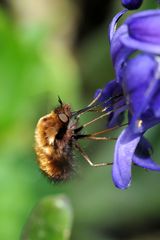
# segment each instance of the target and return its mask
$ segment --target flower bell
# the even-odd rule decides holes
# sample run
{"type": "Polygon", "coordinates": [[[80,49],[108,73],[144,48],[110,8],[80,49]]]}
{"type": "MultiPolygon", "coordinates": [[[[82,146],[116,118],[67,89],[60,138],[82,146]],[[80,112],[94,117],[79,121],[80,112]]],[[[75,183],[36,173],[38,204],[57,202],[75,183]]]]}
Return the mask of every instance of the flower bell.
{"type": "Polygon", "coordinates": [[[109,34],[111,49],[111,54],[115,72],[115,80],[108,83],[102,91],[102,97],[98,100],[100,101],[112,96],[113,98],[118,90],[121,95],[121,102],[117,102],[116,104],[122,107],[116,109],[114,103],[113,105],[114,113],[109,120],[108,126],[113,126],[117,124],[121,124],[122,118],[120,118],[126,111],[128,115],[128,127],[122,131],[116,143],[113,163],[112,176],[115,186],[121,189],[125,189],[130,186],[131,180],[131,170],[133,163],[143,168],[156,171],[160,171],[160,166],[153,161],[151,155],[151,146],[144,136],[145,132],[152,127],[160,123],[160,40],[160,29],[159,25],[160,21],[160,10],[154,10],[146,11],[134,14],[128,17],[124,23],[116,30],[116,26],[118,19],[126,12],[123,10],[114,17],[110,27],[109,34]],[[111,87],[112,84],[112,91],[108,91],[111,87]]]}
{"type": "Polygon", "coordinates": [[[149,11],[144,11],[130,16],[125,22],[123,26],[126,26],[126,32],[121,35],[119,39],[124,46],[136,50],[142,51],[144,52],[153,54],[158,55],[160,54],[160,29],[159,25],[160,21],[160,10],[147,10],[149,11]]]}

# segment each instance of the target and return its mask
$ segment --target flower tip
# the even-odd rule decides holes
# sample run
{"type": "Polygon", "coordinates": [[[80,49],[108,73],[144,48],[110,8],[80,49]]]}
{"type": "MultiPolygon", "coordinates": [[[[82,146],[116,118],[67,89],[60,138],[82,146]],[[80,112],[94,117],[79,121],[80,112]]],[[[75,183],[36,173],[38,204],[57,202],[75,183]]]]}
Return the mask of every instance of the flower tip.
{"type": "Polygon", "coordinates": [[[121,0],[123,6],[127,8],[129,10],[133,10],[138,9],[141,5],[143,1],[144,0],[121,0]]]}
{"type": "Polygon", "coordinates": [[[114,182],[115,187],[121,190],[127,190],[131,185],[131,179],[130,181],[127,185],[125,184],[119,184],[118,182],[118,184],[114,182]]]}

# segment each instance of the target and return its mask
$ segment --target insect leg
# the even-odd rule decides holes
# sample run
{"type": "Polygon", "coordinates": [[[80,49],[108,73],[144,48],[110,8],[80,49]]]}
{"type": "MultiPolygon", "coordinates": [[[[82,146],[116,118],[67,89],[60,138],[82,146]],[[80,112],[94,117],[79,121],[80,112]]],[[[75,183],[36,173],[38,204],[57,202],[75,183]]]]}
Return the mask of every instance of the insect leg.
{"type": "Polygon", "coordinates": [[[97,137],[96,135],[92,134],[85,134],[87,135],[83,134],[78,134],[73,137],[77,140],[82,139],[97,140],[111,141],[115,140],[114,141],[118,139],[115,137],[97,137]]]}
{"type": "Polygon", "coordinates": [[[90,134],[93,136],[101,135],[102,134],[111,132],[120,128],[128,125],[128,123],[126,123],[124,124],[115,126],[115,127],[105,129],[101,131],[94,133],[90,134]]]}
{"type": "Polygon", "coordinates": [[[112,162],[108,163],[93,163],[88,156],[83,150],[80,146],[80,145],[76,143],[75,147],[76,145],[76,147],[79,151],[83,157],[88,163],[90,166],[95,167],[106,166],[114,164],[112,162]]]}
{"type": "Polygon", "coordinates": [[[117,140],[117,138],[115,137],[97,137],[93,135],[92,137],[92,135],[87,137],[86,138],[86,139],[95,140],[101,140],[104,141],[102,140],[107,141],[117,140]]]}

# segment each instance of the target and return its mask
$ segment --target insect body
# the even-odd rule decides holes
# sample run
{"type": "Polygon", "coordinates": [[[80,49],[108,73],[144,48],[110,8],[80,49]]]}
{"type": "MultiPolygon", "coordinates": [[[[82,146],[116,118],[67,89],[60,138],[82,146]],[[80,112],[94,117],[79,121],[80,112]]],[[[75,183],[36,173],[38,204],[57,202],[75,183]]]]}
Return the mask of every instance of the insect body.
{"type": "MultiPolygon", "coordinates": [[[[106,140],[104,141],[116,140],[116,138],[102,137],[97,136],[102,134],[107,133],[117,128],[118,126],[91,134],[82,134],[81,131],[84,128],[100,119],[101,119],[109,115],[112,112],[106,110],[111,108],[109,107],[111,106],[99,109],[99,104],[95,104],[97,100],[100,95],[92,101],[87,107],[76,112],[72,112],[70,105],[64,103],[59,99],[60,106],[53,111],[49,114],[43,117],[38,121],[35,132],[35,148],[37,156],[37,160],[40,168],[44,174],[54,181],[65,180],[69,178],[70,174],[73,169],[73,149],[78,149],[78,150],[86,161],[92,166],[96,167],[101,166],[111,165],[113,163],[93,163],[88,156],[83,150],[77,141],[82,139],[97,140],[106,140]],[[101,115],[86,123],[78,127],[78,120],[79,116],[88,111],[93,111],[102,113],[101,115]]],[[[105,102],[108,103],[108,100],[105,102]]]]}
{"type": "Polygon", "coordinates": [[[41,118],[38,122],[35,133],[36,145],[35,147],[37,155],[40,168],[47,176],[55,181],[64,180],[68,178],[72,169],[73,152],[72,149],[75,141],[73,135],[74,137],[74,130],[77,126],[77,119],[71,120],[71,109],[69,105],[65,104],[61,104],[61,106],[56,108],[53,112],[41,118]]]}

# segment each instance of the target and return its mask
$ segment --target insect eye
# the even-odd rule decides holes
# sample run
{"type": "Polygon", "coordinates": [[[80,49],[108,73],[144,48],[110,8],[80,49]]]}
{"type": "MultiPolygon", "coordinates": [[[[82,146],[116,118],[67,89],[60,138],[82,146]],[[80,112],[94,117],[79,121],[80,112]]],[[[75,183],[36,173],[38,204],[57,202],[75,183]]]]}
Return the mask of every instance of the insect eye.
{"type": "Polygon", "coordinates": [[[64,123],[67,123],[68,121],[69,120],[67,115],[63,113],[61,113],[58,115],[60,120],[64,123]]]}

